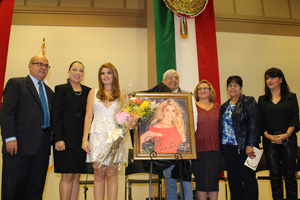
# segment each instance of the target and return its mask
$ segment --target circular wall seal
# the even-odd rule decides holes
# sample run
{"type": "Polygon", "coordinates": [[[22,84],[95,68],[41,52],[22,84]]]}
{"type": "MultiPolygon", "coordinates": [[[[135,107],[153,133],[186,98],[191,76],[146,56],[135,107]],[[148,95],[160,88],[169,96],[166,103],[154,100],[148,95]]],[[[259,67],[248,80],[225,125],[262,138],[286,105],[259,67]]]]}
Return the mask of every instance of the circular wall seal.
{"type": "Polygon", "coordinates": [[[182,15],[188,18],[191,17],[195,17],[201,13],[205,8],[207,4],[208,0],[164,0],[165,3],[168,8],[175,13],[182,16],[182,15]]]}

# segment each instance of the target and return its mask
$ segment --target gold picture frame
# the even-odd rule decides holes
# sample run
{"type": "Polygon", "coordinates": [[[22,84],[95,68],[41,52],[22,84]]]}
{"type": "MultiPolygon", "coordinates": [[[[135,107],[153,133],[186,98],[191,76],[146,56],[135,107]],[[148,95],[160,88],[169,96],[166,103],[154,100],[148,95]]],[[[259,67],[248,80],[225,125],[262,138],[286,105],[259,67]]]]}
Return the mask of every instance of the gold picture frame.
{"type": "Polygon", "coordinates": [[[134,151],[133,155],[135,160],[158,160],[175,160],[179,157],[185,160],[188,159],[196,159],[197,155],[195,141],[195,136],[194,119],[192,101],[192,93],[141,93],[136,93],[136,97],[142,99],[149,99],[158,104],[158,106],[151,119],[145,123],[139,123],[134,133],[134,151]]]}

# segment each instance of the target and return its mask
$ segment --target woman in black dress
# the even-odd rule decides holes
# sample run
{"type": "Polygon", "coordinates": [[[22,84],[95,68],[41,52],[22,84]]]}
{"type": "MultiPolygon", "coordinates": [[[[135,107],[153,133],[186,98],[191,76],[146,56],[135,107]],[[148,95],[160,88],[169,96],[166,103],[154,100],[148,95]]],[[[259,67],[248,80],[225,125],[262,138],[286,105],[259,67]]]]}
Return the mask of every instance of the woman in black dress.
{"type": "Polygon", "coordinates": [[[83,78],[84,72],[84,67],[82,63],[78,61],[74,61],[70,66],[68,72],[69,77],[67,83],[55,87],[55,90],[53,106],[53,133],[54,155],[54,169],[55,173],[62,173],[59,187],[60,193],[60,199],[63,200],[78,199],[80,173],[87,173],[86,161],[86,153],[81,148],[82,141],[84,120],[86,109],[87,98],[90,88],[80,84],[83,78]]]}
{"type": "Polygon", "coordinates": [[[265,73],[265,95],[259,97],[258,103],[261,109],[263,116],[263,143],[266,160],[270,172],[270,176],[273,199],[276,200],[283,200],[283,195],[282,176],[284,176],[286,189],[286,199],[292,200],[297,199],[297,183],[295,175],[296,169],[297,141],[296,133],[299,129],[299,109],[296,94],[290,92],[289,87],[281,70],[277,68],[270,68],[265,73]]]}

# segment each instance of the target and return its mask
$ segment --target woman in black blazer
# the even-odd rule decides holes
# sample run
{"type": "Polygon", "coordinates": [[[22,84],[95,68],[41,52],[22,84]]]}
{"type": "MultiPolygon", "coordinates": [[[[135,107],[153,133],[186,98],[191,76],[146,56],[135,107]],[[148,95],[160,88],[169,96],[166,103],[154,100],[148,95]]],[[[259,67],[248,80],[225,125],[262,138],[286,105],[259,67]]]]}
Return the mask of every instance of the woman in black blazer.
{"type": "Polygon", "coordinates": [[[80,173],[87,173],[86,161],[85,163],[86,153],[81,148],[82,141],[84,120],[86,109],[87,96],[91,88],[85,86],[80,84],[83,78],[84,72],[84,67],[82,63],[78,61],[74,61],[70,66],[68,72],[69,77],[67,83],[55,87],[55,90],[53,106],[53,134],[54,156],[54,169],[55,173],[62,173],[59,187],[60,191],[60,199],[63,200],[78,199],[79,183],[80,173]]]}
{"type": "Polygon", "coordinates": [[[258,185],[255,171],[245,166],[244,163],[247,157],[254,158],[255,154],[253,147],[258,147],[260,139],[260,125],[261,118],[258,105],[253,97],[242,94],[243,86],[243,81],[241,77],[236,75],[234,76],[230,76],[227,80],[227,91],[230,97],[230,99],[221,105],[220,114],[219,126],[221,149],[223,152],[224,159],[227,172],[231,196],[231,200],[258,200],[258,185]]]}

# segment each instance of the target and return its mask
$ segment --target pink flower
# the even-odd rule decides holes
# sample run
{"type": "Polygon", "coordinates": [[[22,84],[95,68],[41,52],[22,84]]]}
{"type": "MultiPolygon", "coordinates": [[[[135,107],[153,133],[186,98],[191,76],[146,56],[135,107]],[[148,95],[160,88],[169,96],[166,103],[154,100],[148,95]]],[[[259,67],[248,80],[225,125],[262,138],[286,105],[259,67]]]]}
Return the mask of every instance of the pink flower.
{"type": "Polygon", "coordinates": [[[143,101],[139,98],[137,98],[137,104],[141,104],[142,102],[143,101]]]}
{"type": "Polygon", "coordinates": [[[132,98],[132,104],[141,104],[142,102],[143,101],[139,98],[132,98]]]}
{"type": "Polygon", "coordinates": [[[125,124],[129,118],[131,118],[130,114],[127,112],[126,112],[122,111],[124,112],[120,112],[115,116],[116,122],[120,125],[125,125],[125,124]]]}

